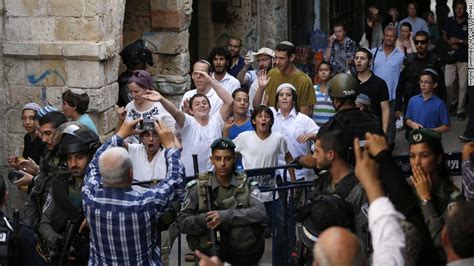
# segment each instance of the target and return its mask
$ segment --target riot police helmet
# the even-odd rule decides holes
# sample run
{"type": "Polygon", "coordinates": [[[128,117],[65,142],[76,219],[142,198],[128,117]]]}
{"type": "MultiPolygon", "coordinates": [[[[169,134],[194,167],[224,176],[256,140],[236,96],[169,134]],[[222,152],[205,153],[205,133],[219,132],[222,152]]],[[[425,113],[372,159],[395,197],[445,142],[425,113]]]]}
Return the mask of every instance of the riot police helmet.
{"type": "Polygon", "coordinates": [[[346,73],[339,73],[332,78],[328,83],[328,93],[331,98],[356,98],[358,94],[360,85],[354,77],[346,73]]]}
{"type": "Polygon", "coordinates": [[[87,127],[83,125],[73,122],[71,122],[66,124],[64,128],[61,132],[61,136],[59,144],[59,155],[65,155],[79,153],[84,153],[93,154],[97,150],[100,145],[99,137],[92,131],[87,127]]]}

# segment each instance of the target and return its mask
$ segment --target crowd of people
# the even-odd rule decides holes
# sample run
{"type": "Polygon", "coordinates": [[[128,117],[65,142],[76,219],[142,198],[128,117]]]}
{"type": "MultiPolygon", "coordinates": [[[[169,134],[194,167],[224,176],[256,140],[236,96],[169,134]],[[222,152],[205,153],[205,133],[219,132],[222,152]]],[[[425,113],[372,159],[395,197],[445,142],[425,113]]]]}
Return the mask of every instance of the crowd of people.
{"type": "Polygon", "coordinates": [[[408,17],[399,21],[396,8],[385,12],[373,6],[369,7],[364,43],[359,44],[347,36],[345,25],[334,22],[323,61],[318,63],[316,84],[295,63],[296,45],[284,40],[273,49],[264,47],[241,57],[242,39],[230,37],[226,46],[213,48],[208,58],[195,61],[191,75],[194,88],[186,92],[177,106],[158,91],[146,66],[153,65],[153,57],[142,39],[126,46],[120,54],[127,69],[119,78],[119,99],[116,109],[119,120],[113,136],[100,143],[97,127],[87,113],[90,98],[82,89],[69,89],[63,93],[61,111],[52,105],[24,104],[21,115],[25,134],[23,151],[7,158],[11,169],[7,178],[0,177],[0,206],[7,203],[6,181],[16,185],[26,196],[20,222],[13,230],[6,218],[0,220],[11,236],[5,257],[13,265],[168,265],[170,251],[179,233],[185,234],[190,253],[184,259],[203,265],[257,265],[265,251],[265,237],[273,237],[273,265],[474,265],[474,137],[473,90],[467,88],[467,23],[466,2],[457,0],[453,5],[454,15],[437,28],[432,13],[417,18],[417,3],[407,4],[408,17]],[[450,177],[441,140],[443,134],[451,129],[450,111],[461,121],[466,118],[466,96],[470,102],[469,122],[459,140],[466,142],[462,154],[462,188],[456,187],[450,177]],[[392,157],[398,120],[406,130],[411,176],[407,181],[392,157]],[[279,186],[303,181],[313,182],[306,188],[288,192],[261,192],[259,187],[277,191],[279,186]],[[274,170],[270,177],[248,177],[245,170],[281,168],[288,168],[288,180],[283,170],[274,170]],[[442,61],[438,49],[442,41],[447,43],[451,61],[442,61]],[[293,229],[284,214],[290,206],[297,210],[288,217],[298,222],[293,229]],[[300,252],[289,251],[288,246],[296,246],[300,252]],[[294,230],[295,239],[289,238],[288,230],[294,230]]]}

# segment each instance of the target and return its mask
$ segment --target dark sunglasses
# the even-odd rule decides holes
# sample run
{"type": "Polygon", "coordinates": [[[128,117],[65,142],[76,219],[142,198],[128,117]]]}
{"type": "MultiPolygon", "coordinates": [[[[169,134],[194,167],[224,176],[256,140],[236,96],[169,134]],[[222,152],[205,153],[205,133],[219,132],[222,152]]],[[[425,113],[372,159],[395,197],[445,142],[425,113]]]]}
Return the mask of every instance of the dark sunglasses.
{"type": "Polygon", "coordinates": [[[427,44],[428,42],[428,40],[415,40],[414,42],[416,45],[421,44],[427,44]]]}

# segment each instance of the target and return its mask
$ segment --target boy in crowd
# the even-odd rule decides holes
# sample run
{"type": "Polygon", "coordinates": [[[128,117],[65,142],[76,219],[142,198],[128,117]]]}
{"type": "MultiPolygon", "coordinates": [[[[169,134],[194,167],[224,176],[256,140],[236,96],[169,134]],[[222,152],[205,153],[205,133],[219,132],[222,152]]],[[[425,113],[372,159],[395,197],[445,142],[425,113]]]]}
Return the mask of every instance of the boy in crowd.
{"type": "Polygon", "coordinates": [[[66,116],[74,121],[78,121],[81,125],[82,124],[86,126],[98,136],[98,131],[94,123],[86,112],[88,108],[89,104],[89,97],[85,91],[81,89],[71,89],[66,91],[62,94],[62,98],[63,102],[62,107],[63,112],[66,116]]]}

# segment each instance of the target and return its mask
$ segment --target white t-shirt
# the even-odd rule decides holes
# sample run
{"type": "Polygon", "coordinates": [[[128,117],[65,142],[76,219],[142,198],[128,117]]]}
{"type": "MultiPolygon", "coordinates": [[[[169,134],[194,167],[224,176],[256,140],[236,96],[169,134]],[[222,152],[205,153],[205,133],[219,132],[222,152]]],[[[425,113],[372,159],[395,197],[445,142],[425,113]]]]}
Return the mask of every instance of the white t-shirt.
{"type": "MultiPolygon", "coordinates": [[[[252,111],[254,110],[253,101],[257,92],[258,88],[258,80],[255,80],[251,85],[249,89],[249,99],[250,105],[249,110],[252,111]]],[[[263,95],[261,105],[263,102],[263,100],[265,96],[265,92],[263,95]]]]}
{"type": "MultiPolygon", "coordinates": [[[[233,91],[241,87],[240,82],[233,76],[226,72],[226,73],[223,79],[219,81],[220,85],[231,95],[232,95],[233,91]]],[[[215,78],[214,73],[212,73],[210,77],[215,78]]]]}
{"type": "MultiPolygon", "coordinates": [[[[217,114],[218,116],[221,106],[222,108],[223,103],[222,99],[218,96],[214,89],[211,88],[206,94],[206,95],[209,100],[211,106],[210,115],[211,116],[212,116],[217,114]]],[[[180,110],[183,110],[184,100],[188,99],[188,100],[192,99],[190,98],[196,94],[197,94],[197,89],[192,89],[194,90],[187,91],[183,96],[180,105],[180,110]]]]}
{"type": "MultiPolygon", "coordinates": [[[[279,132],[272,132],[268,138],[262,140],[260,137],[258,137],[255,131],[245,131],[240,134],[233,140],[236,146],[236,152],[239,152],[242,156],[242,162],[245,169],[272,167],[278,166],[278,155],[282,154],[284,156],[288,151],[286,140],[279,132]]],[[[265,193],[261,193],[264,202],[269,202],[273,200],[272,194],[270,191],[265,193]]]]}
{"type": "Polygon", "coordinates": [[[129,152],[133,167],[133,179],[140,181],[149,181],[153,179],[161,180],[165,178],[166,174],[166,160],[164,154],[164,149],[160,149],[155,155],[151,162],[148,161],[146,150],[143,144],[128,144],[128,152],[129,152]]]}
{"type": "MultiPolygon", "coordinates": [[[[141,118],[146,119],[162,119],[169,128],[174,130],[176,122],[172,116],[166,110],[161,103],[155,102],[149,109],[142,112],[138,111],[135,106],[133,100],[126,105],[125,109],[127,113],[126,114],[125,121],[133,120],[141,118]]],[[[128,143],[139,143],[137,136],[131,136],[124,140],[128,143]]]]}
{"type": "MultiPolygon", "coordinates": [[[[318,133],[319,127],[311,118],[300,112],[296,113],[294,107],[286,119],[281,113],[280,110],[276,111],[275,107],[270,107],[275,117],[274,125],[272,127],[272,131],[281,133],[287,142],[289,151],[294,158],[301,155],[306,155],[311,153],[311,149],[310,142],[300,143],[296,139],[301,135],[311,133],[318,133]]],[[[312,170],[304,168],[300,170],[296,170],[296,179],[298,180],[311,175],[312,170]]],[[[285,160],[283,155],[279,155],[279,164],[285,164],[285,160]]]]}
{"type": "Polygon", "coordinates": [[[210,146],[214,140],[222,137],[222,130],[225,122],[220,114],[216,115],[210,116],[208,124],[205,126],[200,125],[192,116],[185,114],[185,120],[182,128],[177,131],[181,134],[181,138],[183,149],[181,155],[181,159],[185,168],[186,176],[192,176],[194,173],[192,154],[198,154],[198,164],[200,172],[211,171],[213,170],[213,166],[210,160],[211,152],[210,146]]]}

